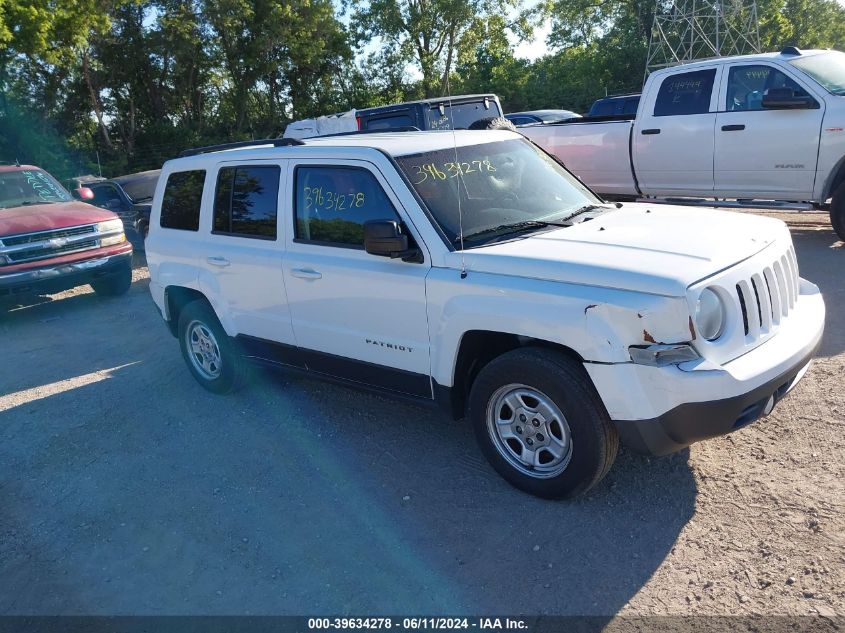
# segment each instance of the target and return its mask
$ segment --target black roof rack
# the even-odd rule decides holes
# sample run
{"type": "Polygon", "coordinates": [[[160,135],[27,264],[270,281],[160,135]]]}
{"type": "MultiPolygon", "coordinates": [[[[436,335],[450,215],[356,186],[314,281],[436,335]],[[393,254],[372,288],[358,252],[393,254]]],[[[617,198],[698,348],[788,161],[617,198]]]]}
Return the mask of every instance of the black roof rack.
{"type": "Polygon", "coordinates": [[[790,55],[794,56],[796,55],[800,56],[802,53],[800,49],[794,46],[786,46],[781,52],[781,54],[786,55],[790,55]]]}
{"type": "Polygon", "coordinates": [[[404,132],[423,131],[415,126],[398,126],[393,128],[356,130],[352,131],[331,133],[331,134],[320,135],[312,138],[322,138],[344,136],[360,135],[384,133],[404,132]]]}
{"type": "Polygon", "coordinates": [[[244,141],[234,142],[196,148],[185,150],[180,153],[179,157],[185,157],[226,150],[249,147],[267,145],[272,145],[273,147],[294,146],[304,145],[304,142],[298,139],[290,138],[276,138],[274,139],[268,139],[244,141]]]}

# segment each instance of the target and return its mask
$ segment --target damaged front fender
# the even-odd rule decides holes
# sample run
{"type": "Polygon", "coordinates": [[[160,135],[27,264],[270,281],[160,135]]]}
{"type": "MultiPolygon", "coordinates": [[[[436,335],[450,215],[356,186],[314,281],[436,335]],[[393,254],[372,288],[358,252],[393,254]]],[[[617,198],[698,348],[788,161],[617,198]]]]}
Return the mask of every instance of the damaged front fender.
{"type": "Polygon", "coordinates": [[[692,341],[695,336],[686,301],[682,298],[650,297],[640,297],[641,301],[636,305],[623,305],[607,303],[594,303],[586,305],[584,311],[585,329],[596,347],[605,351],[596,361],[606,362],[631,362],[628,347],[642,345],[668,345],[692,341]]]}

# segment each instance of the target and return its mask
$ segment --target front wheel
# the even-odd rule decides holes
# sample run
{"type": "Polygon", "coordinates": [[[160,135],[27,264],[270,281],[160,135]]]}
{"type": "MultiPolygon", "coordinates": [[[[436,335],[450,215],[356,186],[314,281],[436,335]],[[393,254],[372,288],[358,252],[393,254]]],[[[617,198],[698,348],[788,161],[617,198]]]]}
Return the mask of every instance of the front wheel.
{"type": "Polygon", "coordinates": [[[180,346],[183,357],[195,379],[207,390],[220,394],[236,391],[244,383],[248,373],[247,361],[243,357],[230,337],[228,336],[208,303],[201,299],[187,304],[180,313],[178,327],[180,346]]]}
{"type": "Polygon", "coordinates": [[[549,349],[526,348],[509,352],[492,361],[482,369],[473,384],[469,400],[469,416],[482,451],[498,473],[515,487],[540,497],[549,498],[573,497],[585,492],[597,484],[610,469],[618,451],[618,436],[608,415],[583,368],[571,358],[549,349]]]}
{"type": "Polygon", "coordinates": [[[845,241],[845,182],[838,186],[833,195],[830,210],[830,219],[834,230],[840,239],[845,241]]]}

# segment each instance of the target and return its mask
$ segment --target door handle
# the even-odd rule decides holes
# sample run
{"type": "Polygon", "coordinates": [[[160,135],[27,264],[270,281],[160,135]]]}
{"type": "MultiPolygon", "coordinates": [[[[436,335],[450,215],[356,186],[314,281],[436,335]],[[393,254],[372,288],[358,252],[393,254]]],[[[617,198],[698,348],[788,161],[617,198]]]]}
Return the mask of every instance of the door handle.
{"type": "Polygon", "coordinates": [[[321,279],[322,276],[321,273],[312,269],[292,269],[291,272],[292,276],[299,278],[312,280],[321,279]]]}
{"type": "Polygon", "coordinates": [[[654,135],[659,134],[661,133],[661,129],[657,128],[653,128],[651,129],[643,129],[641,132],[642,135],[654,135]]]}
{"type": "Polygon", "coordinates": [[[721,128],[722,131],[740,131],[744,130],[746,126],[743,124],[734,124],[730,125],[723,125],[721,128]]]}
{"type": "Polygon", "coordinates": [[[230,265],[230,261],[225,258],[217,256],[209,256],[206,261],[210,264],[214,266],[222,267],[226,267],[230,265]]]}

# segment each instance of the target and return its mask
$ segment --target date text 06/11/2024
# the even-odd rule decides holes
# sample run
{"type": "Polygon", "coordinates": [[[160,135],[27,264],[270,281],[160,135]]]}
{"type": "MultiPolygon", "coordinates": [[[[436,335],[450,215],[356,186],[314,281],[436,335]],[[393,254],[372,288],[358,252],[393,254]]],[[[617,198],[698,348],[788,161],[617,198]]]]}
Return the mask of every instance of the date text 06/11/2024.
{"type": "Polygon", "coordinates": [[[526,621],[520,619],[488,617],[476,618],[419,617],[393,618],[389,617],[337,617],[333,618],[308,618],[308,630],[355,629],[378,629],[404,631],[427,630],[450,630],[454,629],[465,630],[526,630],[528,627],[526,621]]]}

